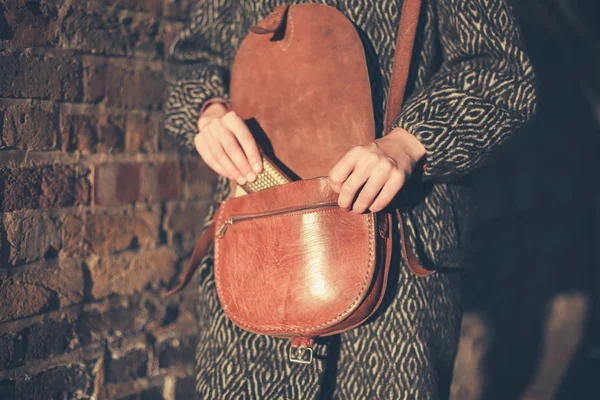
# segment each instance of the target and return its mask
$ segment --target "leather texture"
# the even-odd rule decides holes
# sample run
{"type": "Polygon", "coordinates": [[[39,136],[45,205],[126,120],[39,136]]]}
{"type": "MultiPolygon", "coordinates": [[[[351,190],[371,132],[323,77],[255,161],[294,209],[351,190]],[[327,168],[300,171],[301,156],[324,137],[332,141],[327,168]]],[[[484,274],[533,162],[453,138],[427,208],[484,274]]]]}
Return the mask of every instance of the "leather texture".
{"type": "Polygon", "coordinates": [[[341,210],[337,205],[337,194],[332,191],[326,176],[277,186],[249,195],[229,199],[222,203],[216,216],[216,231],[228,226],[222,235],[217,235],[215,243],[215,280],[220,301],[226,314],[239,326],[249,331],[283,337],[306,336],[322,336],[343,330],[362,322],[375,310],[380,302],[389,266],[392,224],[388,221],[389,215],[382,213],[357,214],[341,210]]]}
{"type": "Polygon", "coordinates": [[[397,36],[390,86],[384,119],[384,134],[391,131],[394,120],[400,113],[402,106],[410,68],[415,37],[418,24],[422,0],[407,0],[403,2],[401,14],[401,20],[397,36]]]}
{"type": "Polygon", "coordinates": [[[329,171],[351,147],[372,141],[375,135],[371,90],[363,45],[355,28],[349,20],[335,8],[319,4],[301,4],[290,6],[285,12],[285,7],[277,7],[275,19],[272,14],[256,26],[268,26],[273,30],[262,34],[249,33],[240,45],[232,66],[230,92],[232,108],[246,121],[258,144],[269,158],[277,164],[284,166],[284,171],[293,179],[307,179],[327,175],[329,171]]]}

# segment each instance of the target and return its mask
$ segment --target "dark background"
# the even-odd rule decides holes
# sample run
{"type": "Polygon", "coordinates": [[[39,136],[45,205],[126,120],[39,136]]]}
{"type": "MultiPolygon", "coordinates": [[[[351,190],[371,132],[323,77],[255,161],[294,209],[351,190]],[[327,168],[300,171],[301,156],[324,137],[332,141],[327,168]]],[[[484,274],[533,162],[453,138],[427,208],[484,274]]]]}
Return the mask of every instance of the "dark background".
{"type": "Polygon", "coordinates": [[[599,261],[598,257],[600,196],[598,153],[600,141],[600,3],[595,1],[533,0],[513,0],[513,4],[518,15],[541,86],[538,119],[525,133],[510,143],[496,155],[491,163],[473,177],[477,204],[471,261],[466,277],[466,295],[462,345],[455,373],[454,398],[511,399],[522,398],[526,386],[541,399],[550,399],[556,390],[558,400],[600,398],[600,314],[598,306],[600,287],[599,261]],[[461,375],[460,365],[470,370],[475,369],[481,372],[461,375]]]}
{"type": "MultiPolygon", "coordinates": [[[[167,46],[188,16],[190,0],[0,0],[0,399],[94,398],[157,399],[193,398],[194,345],[196,333],[193,284],[181,296],[165,301],[158,295],[174,281],[189,256],[197,236],[215,176],[195,157],[174,146],[164,132],[162,111],[170,74],[165,54],[167,46]]],[[[600,203],[597,152],[600,142],[600,8],[597,1],[512,0],[541,82],[539,119],[500,151],[487,166],[471,178],[476,191],[475,226],[465,285],[465,317],[452,391],[454,399],[600,399],[600,333],[598,233],[600,203]]]]}

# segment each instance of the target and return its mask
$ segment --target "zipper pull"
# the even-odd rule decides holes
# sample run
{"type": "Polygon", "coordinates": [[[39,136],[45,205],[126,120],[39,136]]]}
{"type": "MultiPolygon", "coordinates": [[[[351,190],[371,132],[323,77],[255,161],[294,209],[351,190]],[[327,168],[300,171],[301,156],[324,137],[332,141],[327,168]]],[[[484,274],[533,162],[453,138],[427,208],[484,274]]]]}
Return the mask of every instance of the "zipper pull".
{"type": "Polygon", "coordinates": [[[218,238],[222,238],[226,231],[229,225],[230,225],[234,222],[233,221],[232,219],[227,219],[229,220],[226,220],[219,230],[218,229],[217,236],[218,238]]]}

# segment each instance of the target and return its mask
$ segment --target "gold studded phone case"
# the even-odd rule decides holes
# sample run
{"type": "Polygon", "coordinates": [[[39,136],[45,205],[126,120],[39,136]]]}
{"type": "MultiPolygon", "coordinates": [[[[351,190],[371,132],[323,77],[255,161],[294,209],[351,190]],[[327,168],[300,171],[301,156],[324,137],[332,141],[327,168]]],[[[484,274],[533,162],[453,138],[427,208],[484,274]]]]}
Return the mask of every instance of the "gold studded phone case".
{"type": "Polygon", "coordinates": [[[254,193],[271,187],[288,183],[292,181],[286,174],[277,167],[272,160],[271,160],[261,151],[263,166],[263,170],[254,182],[248,182],[247,184],[238,186],[238,192],[236,192],[236,197],[240,195],[254,193]]]}

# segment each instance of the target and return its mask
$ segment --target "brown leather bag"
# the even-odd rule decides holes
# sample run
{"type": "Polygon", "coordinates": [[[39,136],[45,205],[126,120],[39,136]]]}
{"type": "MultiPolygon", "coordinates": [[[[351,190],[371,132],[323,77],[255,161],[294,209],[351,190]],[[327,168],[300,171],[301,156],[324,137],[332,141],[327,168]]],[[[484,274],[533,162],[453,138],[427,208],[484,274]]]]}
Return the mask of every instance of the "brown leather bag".
{"type": "MultiPolygon", "coordinates": [[[[215,215],[214,222],[205,232],[194,249],[191,262],[181,283],[166,296],[178,292],[188,283],[214,236],[214,272],[218,296],[225,313],[238,326],[252,332],[292,339],[289,357],[292,362],[311,363],[314,338],[346,331],[363,323],[377,310],[384,296],[393,245],[393,217],[388,211],[359,214],[343,211],[337,205],[337,193],[333,192],[325,175],[351,147],[372,141],[375,137],[371,92],[363,47],[355,27],[335,8],[316,4],[282,5],[252,29],[239,48],[233,67],[230,87],[232,107],[247,123],[268,160],[280,167],[279,177],[289,176],[298,180],[225,200],[215,215]]],[[[385,122],[385,132],[390,130],[394,115],[399,113],[406,83],[421,0],[404,0],[385,122]]],[[[396,210],[404,260],[417,276],[426,276],[433,272],[421,267],[406,242],[401,213],[396,210]]]]}

